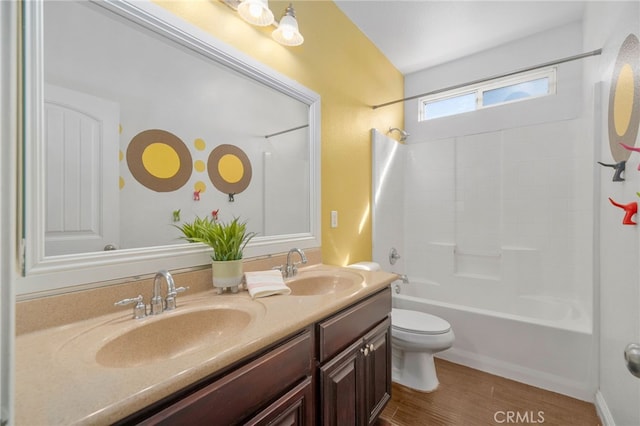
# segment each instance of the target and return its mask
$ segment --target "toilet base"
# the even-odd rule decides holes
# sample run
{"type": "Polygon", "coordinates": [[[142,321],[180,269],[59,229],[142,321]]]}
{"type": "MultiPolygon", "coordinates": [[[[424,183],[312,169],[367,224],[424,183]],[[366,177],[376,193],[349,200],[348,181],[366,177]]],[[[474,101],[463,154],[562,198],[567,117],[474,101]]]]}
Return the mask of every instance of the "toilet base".
{"type": "Polygon", "coordinates": [[[407,352],[394,348],[392,375],[392,381],[415,390],[423,392],[430,392],[434,391],[438,388],[439,383],[436,372],[433,354],[422,352],[407,352]]]}

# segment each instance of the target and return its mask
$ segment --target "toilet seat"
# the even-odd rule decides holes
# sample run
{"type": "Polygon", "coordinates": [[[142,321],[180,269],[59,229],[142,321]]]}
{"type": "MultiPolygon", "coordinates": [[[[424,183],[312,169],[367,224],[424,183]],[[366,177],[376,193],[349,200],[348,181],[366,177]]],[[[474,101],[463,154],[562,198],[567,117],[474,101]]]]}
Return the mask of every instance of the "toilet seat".
{"type": "Polygon", "coordinates": [[[445,320],[436,316],[422,312],[393,308],[392,311],[392,328],[403,332],[425,335],[434,335],[445,334],[451,330],[450,324],[445,320]]]}

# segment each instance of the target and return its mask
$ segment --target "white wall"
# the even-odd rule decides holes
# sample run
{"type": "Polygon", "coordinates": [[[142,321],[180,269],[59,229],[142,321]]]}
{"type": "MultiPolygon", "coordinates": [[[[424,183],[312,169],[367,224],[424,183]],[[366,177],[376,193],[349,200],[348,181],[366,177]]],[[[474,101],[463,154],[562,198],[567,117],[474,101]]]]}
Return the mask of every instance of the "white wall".
{"type": "MultiPolygon", "coordinates": [[[[572,24],[519,40],[445,64],[410,74],[405,77],[405,96],[408,97],[480,79],[487,78],[577,54],[582,52],[582,41],[581,24],[577,22],[572,24]]],[[[582,63],[578,61],[561,64],[558,69],[558,83],[561,88],[553,98],[541,98],[528,102],[512,104],[508,109],[489,108],[470,114],[422,122],[417,122],[418,110],[418,99],[405,102],[405,128],[412,135],[408,142],[440,139],[455,136],[482,133],[499,129],[519,127],[528,125],[578,117],[582,111],[581,95],[582,63]]]]}
{"type": "MultiPolygon", "coordinates": [[[[405,107],[405,125],[409,131],[405,205],[407,272],[409,276],[462,288],[473,279],[473,285],[513,295],[530,294],[578,300],[591,314],[592,292],[593,144],[587,138],[582,111],[582,68],[588,59],[559,65],[557,95],[425,122],[417,122],[417,102],[405,107]]],[[[406,76],[406,95],[424,92],[577,54],[582,52],[582,26],[576,23],[437,67],[406,76]]]]}
{"type": "MultiPolygon", "coordinates": [[[[599,256],[599,274],[596,279],[599,316],[600,352],[599,378],[600,386],[598,407],[606,425],[640,425],[640,381],[629,373],[624,365],[623,350],[628,343],[640,341],[640,267],[638,261],[640,254],[640,242],[638,226],[621,226],[621,211],[609,204],[607,196],[626,203],[638,199],[636,193],[640,187],[640,173],[637,169],[639,159],[636,154],[632,154],[627,164],[626,181],[622,183],[612,183],[610,170],[599,170],[598,204],[600,249],[599,256]]],[[[603,48],[603,53],[596,66],[589,68],[585,74],[585,96],[592,98],[600,96],[602,103],[601,111],[595,113],[588,108],[589,101],[585,102],[585,115],[592,117],[594,125],[590,130],[600,142],[597,150],[600,162],[612,162],[607,127],[609,92],[614,64],[623,41],[631,32],[640,37],[640,2],[587,2],[584,20],[584,50],[603,48]]]]}

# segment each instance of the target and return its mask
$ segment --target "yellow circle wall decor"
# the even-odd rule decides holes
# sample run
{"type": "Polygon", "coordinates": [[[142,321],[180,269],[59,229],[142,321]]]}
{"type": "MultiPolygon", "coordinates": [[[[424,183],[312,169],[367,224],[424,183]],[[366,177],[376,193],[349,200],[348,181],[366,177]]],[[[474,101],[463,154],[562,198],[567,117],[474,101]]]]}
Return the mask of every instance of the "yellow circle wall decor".
{"type": "Polygon", "coordinates": [[[206,185],[205,183],[201,181],[197,181],[194,185],[194,191],[197,191],[203,193],[206,191],[206,185]]]}
{"type": "Polygon", "coordinates": [[[194,140],[194,147],[199,151],[204,151],[206,147],[206,145],[205,141],[201,138],[198,138],[194,140]]]}
{"type": "Polygon", "coordinates": [[[248,156],[239,148],[235,146],[227,144],[223,144],[216,147],[209,156],[207,164],[207,168],[209,176],[214,186],[220,191],[226,194],[237,194],[245,190],[248,186],[251,180],[252,174],[252,168],[248,156]]]}
{"type": "Polygon", "coordinates": [[[178,189],[185,185],[191,176],[193,168],[192,158],[188,148],[181,139],[169,132],[157,129],[152,129],[141,132],[132,139],[127,149],[126,157],[128,166],[135,179],[144,186],[158,192],[170,192],[178,189]]]}
{"type": "Polygon", "coordinates": [[[619,51],[614,67],[609,95],[608,118],[608,129],[610,149],[613,157],[618,162],[627,160],[632,152],[624,148],[621,144],[633,147],[636,141],[640,120],[640,44],[635,34],[630,34],[624,41],[619,51]]]}
{"type": "Polygon", "coordinates": [[[241,179],[244,174],[244,168],[242,162],[240,158],[233,154],[224,154],[218,162],[218,172],[222,178],[224,180],[229,183],[237,183],[241,179]]]}
{"type": "Polygon", "coordinates": [[[204,172],[206,169],[206,165],[204,161],[200,160],[196,160],[194,164],[194,169],[198,172],[204,172]]]}
{"type": "Polygon", "coordinates": [[[142,163],[144,167],[149,173],[155,177],[163,179],[168,179],[176,175],[180,168],[180,158],[175,149],[171,146],[162,142],[155,142],[148,145],[144,150],[142,154],[142,163]]]}

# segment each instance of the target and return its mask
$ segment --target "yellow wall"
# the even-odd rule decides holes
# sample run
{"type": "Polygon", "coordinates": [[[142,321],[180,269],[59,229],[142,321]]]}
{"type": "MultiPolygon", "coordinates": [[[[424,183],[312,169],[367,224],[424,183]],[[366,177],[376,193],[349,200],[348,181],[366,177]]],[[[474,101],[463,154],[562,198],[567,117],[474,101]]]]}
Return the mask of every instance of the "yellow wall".
{"type": "MultiPolygon", "coordinates": [[[[164,1],[156,0],[162,6],[281,73],[299,82],[320,94],[322,99],[321,154],[321,181],[322,251],[324,263],[342,265],[371,258],[371,161],[370,128],[386,131],[390,127],[403,127],[403,107],[401,103],[373,111],[370,106],[403,97],[403,76],[342,12],[331,0],[293,2],[301,32],[305,38],[304,45],[297,47],[283,47],[270,38],[271,28],[259,28],[247,24],[232,10],[217,0],[164,1]],[[339,211],[339,228],[330,228],[330,210],[339,211]]],[[[278,20],[289,2],[269,1],[270,8],[278,20]]]]}

